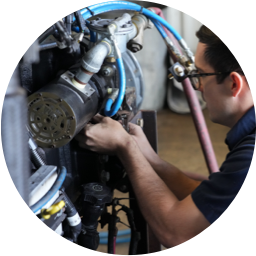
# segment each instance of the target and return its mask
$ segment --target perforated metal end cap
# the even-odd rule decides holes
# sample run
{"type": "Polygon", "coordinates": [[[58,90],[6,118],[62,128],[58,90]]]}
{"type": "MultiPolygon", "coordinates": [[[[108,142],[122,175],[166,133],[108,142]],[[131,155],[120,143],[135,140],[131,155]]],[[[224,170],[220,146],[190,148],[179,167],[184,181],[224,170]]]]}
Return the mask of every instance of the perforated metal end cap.
{"type": "Polygon", "coordinates": [[[28,97],[28,125],[27,127],[37,144],[39,146],[45,148],[54,148],[60,147],[66,144],[71,140],[75,133],[76,125],[75,114],[67,103],[56,95],[51,93],[43,92],[33,94],[28,97]]]}

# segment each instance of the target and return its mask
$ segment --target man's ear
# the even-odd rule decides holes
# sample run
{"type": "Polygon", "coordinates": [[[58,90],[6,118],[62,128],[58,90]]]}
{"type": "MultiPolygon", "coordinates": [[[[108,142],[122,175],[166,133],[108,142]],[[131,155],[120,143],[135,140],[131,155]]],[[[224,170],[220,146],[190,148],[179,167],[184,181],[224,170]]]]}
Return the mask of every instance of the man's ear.
{"type": "Polygon", "coordinates": [[[243,80],[240,74],[236,72],[232,72],[230,75],[231,81],[232,81],[232,85],[231,89],[232,91],[232,95],[233,97],[237,97],[240,93],[243,87],[243,80]]]}

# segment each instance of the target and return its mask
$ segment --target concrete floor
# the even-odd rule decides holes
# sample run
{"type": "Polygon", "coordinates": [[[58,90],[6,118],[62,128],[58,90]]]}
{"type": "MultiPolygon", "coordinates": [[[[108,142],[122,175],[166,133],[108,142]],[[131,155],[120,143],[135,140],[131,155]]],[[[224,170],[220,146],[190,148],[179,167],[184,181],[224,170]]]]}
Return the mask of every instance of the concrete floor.
{"type": "MultiPolygon", "coordinates": [[[[158,112],[157,116],[158,120],[158,152],[161,158],[179,167],[181,170],[204,175],[208,175],[208,171],[195,129],[191,115],[180,115],[172,112],[166,109],[158,112]]],[[[213,146],[219,167],[224,160],[228,152],[228,148],[224,142],[226,135],[229,129],[213,123],[209,120],[207,108],[203,111],[213,146]]],[[[128,253],[129,243],[124,244],[117,244],[116,250],[116,254],[127,255],[128,253]]],[[[103,252],[107,252],[107,245],[100,245],[97,251],[103,252]]],[[[125,214],[119,214],[120,217],[123,222],[127,223],[126,216],[125,214]]],[[[117,191],[115,197],[126,197],[128,196],[117,191]]],[[[120,230],[128,228],[119,222],[118,228],[120,230]]],[[[106,231],[107,227],[103,230],[106,231]]]]}

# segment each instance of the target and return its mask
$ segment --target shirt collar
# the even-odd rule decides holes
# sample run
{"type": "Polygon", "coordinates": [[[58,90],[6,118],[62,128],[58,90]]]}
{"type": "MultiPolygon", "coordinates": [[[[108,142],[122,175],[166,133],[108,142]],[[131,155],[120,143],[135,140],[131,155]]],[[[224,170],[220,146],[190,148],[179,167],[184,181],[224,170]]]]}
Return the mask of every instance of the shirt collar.
{"type": "Polygon", "coordinates": [[[247,111],[243,117],[236,123],[228,133],[225,142],[229,148],[229,150],[232,150],[234,147],[241,139],[247,135],[251,134],[256,127],[255,116],[255,111],[253,106],[251,109],[247,111]]]}

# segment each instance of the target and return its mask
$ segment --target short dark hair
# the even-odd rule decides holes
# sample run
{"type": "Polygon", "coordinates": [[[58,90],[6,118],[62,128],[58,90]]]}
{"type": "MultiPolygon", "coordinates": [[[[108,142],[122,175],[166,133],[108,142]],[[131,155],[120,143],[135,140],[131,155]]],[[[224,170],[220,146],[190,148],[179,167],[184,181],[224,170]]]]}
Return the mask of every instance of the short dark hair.
{"type": "MultiPolygon", "coordinates": [[[[200,42],[207,45],[206,48],[204,55],[207,62],[214,68],[215,72],[223,72],[234,71],[238,72],[243,75],[244,75],[243,71],[238,62],[234,56],[228,48],[219,37],[214,34],[211,30],[204,25],[203,24],[197,32],[196,33],[197,38],[198,36],[199,42],[200,42]]],[[[225,74],[217,76],[217,82],[219,83],[223,82],[223,80],[228,76],[225,74]]]]}

